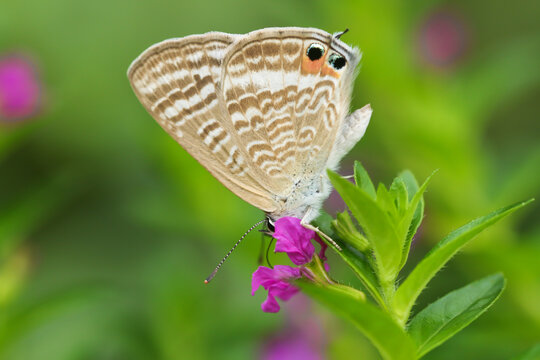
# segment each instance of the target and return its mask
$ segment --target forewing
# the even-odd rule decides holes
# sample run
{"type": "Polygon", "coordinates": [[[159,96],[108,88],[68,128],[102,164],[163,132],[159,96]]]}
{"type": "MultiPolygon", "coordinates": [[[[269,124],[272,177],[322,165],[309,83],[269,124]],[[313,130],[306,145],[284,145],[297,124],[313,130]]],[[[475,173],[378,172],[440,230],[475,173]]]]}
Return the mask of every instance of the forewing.
{"type": "Polygon", "coordinates": [[[237,134],[222,103],[220,88],[220,79],[222,72],[222,64],[228,48],[240,36],[213,32],[202,35],[194,35],[183,38],[167,40],[149,48],[135,60],[128,71],[128,77],[137,96],[146,109],[163,128],[170,135],[224,185],[244,200],[265,211],[270,212],[274,211],[276,206],[267,189],[261,186],[256,175],[251,171],[243,149],[237,146],[237,134]]]}

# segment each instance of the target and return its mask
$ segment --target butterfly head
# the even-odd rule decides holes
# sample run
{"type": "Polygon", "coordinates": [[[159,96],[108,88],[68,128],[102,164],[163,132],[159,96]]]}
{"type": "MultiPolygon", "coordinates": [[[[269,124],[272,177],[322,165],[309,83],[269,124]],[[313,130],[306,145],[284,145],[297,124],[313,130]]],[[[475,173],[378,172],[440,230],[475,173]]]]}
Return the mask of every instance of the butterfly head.
{"type": "Polygon", "coordinates": [[[268,215],[267,214],[265,218],[266,220],[266,225],[269,232],[272,233],[275,231],[275,221],[268,215]]]}

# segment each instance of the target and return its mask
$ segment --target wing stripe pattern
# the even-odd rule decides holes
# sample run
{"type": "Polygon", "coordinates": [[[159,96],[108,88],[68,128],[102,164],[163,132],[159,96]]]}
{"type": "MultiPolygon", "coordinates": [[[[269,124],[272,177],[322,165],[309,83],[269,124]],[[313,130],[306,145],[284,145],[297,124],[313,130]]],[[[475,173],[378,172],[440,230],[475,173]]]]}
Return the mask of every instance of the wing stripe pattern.
{"type": "Polygon", "coordinates": [[[236,132],[219,99],[221,66],[227,48],[234,40],[234,36],[220,33],[210,34],[169,40],[149,48],[131,65],[128,75],[136,94],[146,108],[166,131],[226,186],[243,199],[266,211],[272,211],[276,208],[268,192],[257,180],[257,174],[250,174],[249,165],[245,160],[244,150],[235,145],[239,141],[235,137],[236,132]]]}
{"type": "MultiPolygon", "coordinates": [[[[282,172],[282,170],[274,150],[268,140],[268,136],[266,132],[264,120],[266,116],[261,110],[261,104],[258,96],[253,95],[257,93],[256,88],[253,82],[252,75],[257,72],[253,67],[256,60],[251,63],[252,68],[249,67],[250,63],[241,48],[230,60],[225,66],[228,76],[224,79],[225,101],[232,120],[235,126],[243,137],[243,141],[246,145],[247,152],[256,169],[262,170],[261,177],[274,176],[282,172]]],[[[268,185],[272,188],[272,183],[268,185]]]]}
{"type": "MultiPolygon", "coordinates": [[[[322,162],[327,161],[332,145],[325,145],[324,149],[319,145],[336,136],[339,127],[337,122],[338,116],[334,102],[338,101],[338,79],[324,72],[322,65],[315,71],[308,72],[304,69],[305,51],[316,40],[299,36],[287,36],[276,34],[269,38],[247,38],[232,46],[224,64],[225,101],[236,128],[245,136],[245,143],[257,145],[258,151],[264,151],[264,163],[256,153],[247,152],[254,164],[267,175],[289,179],[302,171],[307,159],[316,157],[322,162]],[[250,99],[243,102],[236,99],[250,99]],[[264,122],[264,130],[260,127],[264,122]]],[[[319,63],[324,64],[325,57],[319,63]]]]}
{"type": "MultiPolygon", "coordinates": [[[[294,131],[294,126],[290,111],[288,111],[289,105],[287,97],[287,85],[285,79],[297,75],[284,70],[284,50],[283,38],[276,38],[265,39],[260,42],[262,50],[266,72],[259,75],[269,80],[269,84],[270,94],[272,98],[273,106],[268,113],[266,122],[268,137],[273,148],[276,153],[279,163],[282,164],[282,168],[286,168],[294,162],[294,155],[296,144],[296,139],[294,131]],[[279,125],[279,131],[269,131],[269,128],[274,128],[279,125]],[[288,134],[285,136],[280,136],[283,134],[288,134]]],[[[283,175],[289,175],[285,171],[283,175]]]]}
{"type": "Polygon", "coordinates": [[[327,166],[336,139],[349,139],[340,133],[350,99],[350,88],[359,54],[325,32],[315,29],[286,28],[282,29],[265,29],[244,35],[233,35],[217,32],[164,41],[151,47],[136,59],[128,71],[129,78],[137,96],[148,111],[170,135],[227,187],[241,198],[267,212],[276,215],[299,215],[305,210],[304,194],[322,191],[321,179],[327,166]],[[329,52],[342,52],[351,63],[346,71],[336,72],[327,64],[329,52]],[[307,50],[314,42],[325,48],[324,56],[317,59],[308,58],[307,50]]]}

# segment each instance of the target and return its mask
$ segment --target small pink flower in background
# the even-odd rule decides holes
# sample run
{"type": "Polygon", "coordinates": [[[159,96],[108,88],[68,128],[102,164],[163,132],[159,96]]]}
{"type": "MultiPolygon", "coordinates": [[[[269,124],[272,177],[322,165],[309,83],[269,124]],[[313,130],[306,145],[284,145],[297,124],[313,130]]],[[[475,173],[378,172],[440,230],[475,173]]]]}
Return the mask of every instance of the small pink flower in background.
{"type": "Polygon", "coordinates": [[[40,105],[41,96],[40,83],[34,66],[29,59],[21,55],[0,56],[0,120],[14,121],[24,119],[35,115],[40,105]]]}
{"type": "Polygon", "coordinates": [[[300,294],[286,304],[284,308],[285,316],[285,323],[282,329],[278,330],[272,336],[265,336],[263,345],[259,359],[264,360],[321,360],[325,358],[325,354],[327,342],[320,319],[311,311],[311,301],[306,297],[300,294]]]}
{"type": "Polygon", "coordinates": [[[262,303],[261,307],[264,312],[269,312],[274,313],[280,311],[280,306],[274,297],[277,297],[284,301],[288,300],[300,290],[288,282],[301,277],[301,269],[289,266],[281,265],[277,265],[272,269],[262,266],[261,266],[255,271],[252,277],[252,294],[253,296],[260,286],[261,286],[268,291],[268,298],[262,303]]]}
{"type": "Polygon", "coordinates": [[[467,35],[466,27],[464,22],[456,13],[446,10],[439,10],[428,14],[420,28],[418,39],[420,53],[424,61],[436,67],[447,67],[453,65],[463,54],[466,47],[467,35]]]}
{"type": "Polygon", "coordinates": [[[323,358],[320,353],[316,351],[311,343],[304,336],[297,334],[287,334],[286,332],[285,336],[280,337],[268,342],[261,357],[262,360],[322,360],[323,358]]]}

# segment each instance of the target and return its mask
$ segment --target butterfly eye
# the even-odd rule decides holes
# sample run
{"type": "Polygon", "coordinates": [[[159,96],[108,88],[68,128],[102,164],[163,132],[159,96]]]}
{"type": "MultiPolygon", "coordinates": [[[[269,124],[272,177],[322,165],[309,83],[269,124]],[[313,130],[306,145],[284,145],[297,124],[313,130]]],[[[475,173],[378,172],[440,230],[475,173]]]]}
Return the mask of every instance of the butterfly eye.
{"type": "Polygon", "coordinates": [[[324,47],[320,44],[316,43],[312,43],[308,48],[306,53],[308,57],[311,61],[314,61],[319,59],[323,56],[325,51],[324,47]]]}
{"type": "Polygon", "coordinates": [[[328,63],[335,69],[338,70],[342,68],[346,65],[346,61],[344,57],[341,55],[334,53],[335,54],[331,54],[328,59],[328,63]]]}

